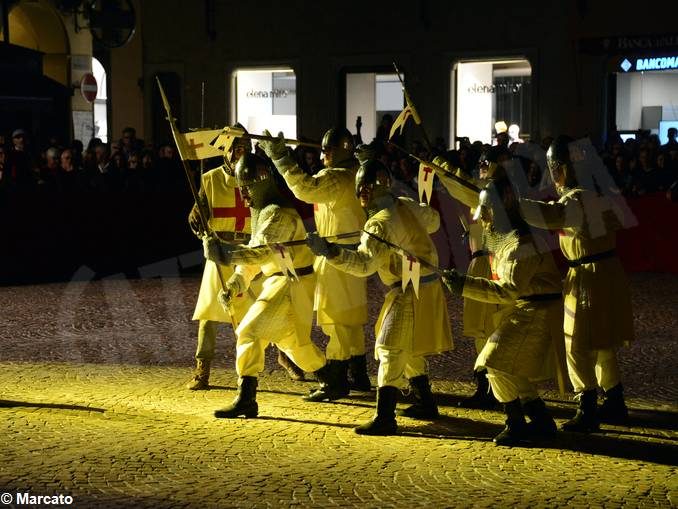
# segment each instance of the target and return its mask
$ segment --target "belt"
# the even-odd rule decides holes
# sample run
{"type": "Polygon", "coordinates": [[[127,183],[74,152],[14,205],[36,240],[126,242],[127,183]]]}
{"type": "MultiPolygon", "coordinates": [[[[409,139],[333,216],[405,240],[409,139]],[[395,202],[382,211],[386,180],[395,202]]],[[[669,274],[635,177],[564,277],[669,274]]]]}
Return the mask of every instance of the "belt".
{"type": "Polygon", "coordinates": [[[250,239],[250,233],[240,232],[220,231],[215,233],[220,240],[227,242],[233,242],[237,243],[242,242],[248,242],[250,239]]]}
{"type": "MultiPolygon", "coordinates": [[[[295,268],[295,271],[296,275],[300,277],[312,274],[314,272],[312,264],[308,266],[297,268],[295,268]]],[[[282,276],[284,275],[281,271],[270,274],[268,277],[273,276],[282,276]]]]}
{"type": "Polygon", "coordinates": [[[520,296],[516,299],[531,302],[539,302],[561,300],[563,295],[560,293],[548,293],[546,294],[535,294],[524,296],[520,296]]]}
{"type": "MultiPolygon", "coordinates": [[[[421,282],[419,283],[427,283],[432,282],[438,279],[439,277],[438,273],[433,273],[428,275],[420,277],[419,281],[421,282]]],[[[387,286],[391,289],[394,289],[402,286],[402,280],[400,280],[395,282],[387,286]]]]}
{"type": "Polygon", "coordinates": [[[471,254],[471,260],[481,256],[488,256],[490,255],[489,251],[483,250],[477,250],[471,254]]]}
{"type": "Polygon", "coordinates": [[[607,251],[596,254],[591,255],[582,257],[574,260],[566,260],[567,265],[572,268],[578,267],[584,264],[591,263],[616,256],[616,252],[614,249],[607,251]]]}

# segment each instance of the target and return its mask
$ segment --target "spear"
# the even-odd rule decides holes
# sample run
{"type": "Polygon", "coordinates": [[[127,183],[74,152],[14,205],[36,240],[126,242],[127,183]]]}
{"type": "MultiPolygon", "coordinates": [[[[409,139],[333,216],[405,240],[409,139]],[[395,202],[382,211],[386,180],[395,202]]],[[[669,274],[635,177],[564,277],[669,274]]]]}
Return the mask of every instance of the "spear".
{"type": "MultiPolygon", "coordinates": [[[[210,228],[201,205],[191,170],[185,157],[187,151],[184,142],[176,125],[176,119],[172,115],[170,105],[160,81],[158,77],[156,79],[169,124],[182,164],[192,195],[197,207],[199,219],[204,232],[210,237],[215,237],[214,233],[210,228]]],[[[226,287],[224,279],[218,264],[216,266],[218,277],[222,290],[226,293],[226,287]]],[[[238,325],[234,315],[232,306],[229,302],[229,313],[234,331],[236,330],[238,325]]]]}
{"type": "MultiPolygon", "coordinates": [[[[251,250],[261,250],[270,249],[271,247],[282,246],[286,247],[304,245],[308,244],[306,239],[297,239],[299,240],[294,240],[279,242],[275,242],[257,245],[258,246],[248,246],[244,248],[237,248],[229,251],[229,253],[242,253],[251,250]]],[[[335,240],[354,237],[362,233],[362,230],[356,230],[358,231],[348,232],[342,234],[332,235],[325,237],[321,237],[327,240],[331,239],[335,240]]]]}
{"type": "Polygon", "coordinates": [[[409,259],[418,261],[421,264],[440,275],[443,274],[444,271],[437,266],[427,261],[413,255],[405,249],[382,238],[377,235],[366,230],[363,230],[363,232],[378,241],[386,245],[394,250],[398,254],[406,256],[409,259]]]}

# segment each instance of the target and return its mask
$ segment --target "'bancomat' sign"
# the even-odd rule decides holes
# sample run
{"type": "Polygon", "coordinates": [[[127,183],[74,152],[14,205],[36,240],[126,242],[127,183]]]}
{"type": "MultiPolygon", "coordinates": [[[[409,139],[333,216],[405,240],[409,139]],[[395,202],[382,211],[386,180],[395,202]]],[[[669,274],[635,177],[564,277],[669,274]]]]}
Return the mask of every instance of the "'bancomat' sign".
{"type": "Polygon", "coordinates": [[[656,71],[678,69],[678,55],[674,55],[672,56],[651,57],[641,58],[634,57],[630,58],[623,58],[619,66],[624,72],[656,71]]]}

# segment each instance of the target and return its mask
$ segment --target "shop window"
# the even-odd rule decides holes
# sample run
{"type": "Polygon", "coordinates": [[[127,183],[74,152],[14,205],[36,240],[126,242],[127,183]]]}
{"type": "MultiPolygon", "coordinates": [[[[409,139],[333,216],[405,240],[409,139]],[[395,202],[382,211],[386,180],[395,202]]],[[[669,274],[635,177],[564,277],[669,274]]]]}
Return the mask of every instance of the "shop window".
{"type": "Polygon", "coordinates": [[[296,104],[296,75],[292,69],[238,69],[233,74],[235,96],[233,100],[234,104],[233,108],[235,120],[241,124],[251,133],[260,134],[265,128],[275,134],[282,131],[287,138],[296,138],[297,134],[296,104]]]}
{"type": "Polygon", "coordinates": [[[361,134],[362,140],[367,143],[374,139],[385,115],[390,115],[392,119],[400,113],[404,105],[404,96],[398,75],[394,73],[346,73],[346,127],[355,133],[356,118],[360,115],[362,125],[361,134]]]}
{"type": "Polygon", "coordinates": [[[106,71],[100,62],[96,58],[92,58],[92,72],[96,80],[98,86],[96,98],[93,105],[94,119],[94,137],[100,138],[104,143],[108,143],[107,96],[107,90],[106,71]]]}
{"type": "Polygon", "coordinates": [[[616,77],[616,90],[615,123],[618,131],[636,131],[640,129],[649,131],[660,136],[661,143],[666,143],[668,139],[667,134],[669,127],[675,127],[678,123],[678,71],[671,69],[666,70],[618,73],[616,77]]]}
{"type": "Polygon", "coordinates": [[[472,142],[477,140],[490,144],[496,143],[496,133],[508,130],[512,141],[520,142],[528,139],[531,128],[531,66],[527,60],[489,60],[485,61],[458,62],[452,72],[452,99],[451,124],[454,128],[454,136],[467,138],[472,142]]]}

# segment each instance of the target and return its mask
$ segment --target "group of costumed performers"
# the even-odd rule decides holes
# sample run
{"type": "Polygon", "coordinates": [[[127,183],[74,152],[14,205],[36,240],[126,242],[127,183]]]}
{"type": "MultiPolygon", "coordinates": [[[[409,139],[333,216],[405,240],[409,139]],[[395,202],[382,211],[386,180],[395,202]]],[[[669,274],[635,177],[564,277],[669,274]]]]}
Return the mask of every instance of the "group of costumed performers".
{"type": "Polygon", "coordinates": [[[257,417],[257,382],[265,363],[265,350],[271,342],[279,350],[278,361],[296,381],[312,373],[319,383],[303,400],[317,403],[349,397],[352,391],[370,391],[363,327],[368,323],[366,278],[377,273],[386,290],[375,326],[374,358],[378,361],[376,407],[373,419],[354,428],[357,434],[388,435],[397,433],[396,415],[431,421],[441,416],[429,380],[427,357],[454,349],[444,287],[455,298],[463,297],[463,333],[474,340],[477,356],[473,369],[477,387],[474,395],[458,403],[461,407],[490,409],[501,403],[506,415],[506,427],[493,439],[497,445],[513,445],[553,439],[558,429],[535,384],[554,378],[563,394],[570,382],[579,405],[575,416],[561,426],[565,431],[589,433],[599,430],[600,422],[624,423],[628,416],[616,357],[618,348],[633,340],[629,284],[615,252],[615,233],[623,224],[615,199],[599,189],[586,145],[562,135],[553,142],[545,156],[558,201],[529,200],[515,176],[517,161],[507,152],[491,148],[481,160],[481,178],[472,177],[442,157],[420,162],[435,174],[448,195],[470,209],[467,233],[471,260],[466,270],[441,268],[432,235],[441,225],[440,213],[426,203],[394,194],[391,171],[379,160],[377,145],[355,147],[353,134],[341,127],[327,130],[321,144],[324,168],[315,174],[306,173],[295,161],[282,134],[253,136],[237,125],[221,166],[205,173],[188,223],[204,244],[205,268],[193,320],[199,321],[195,374],[186,387],[192,390],[207,390],[219,322],[232,324],[236,339],[237,394],[231,404],[213,413],[218,418],[257,417]],[[558,231],[561,251],[569,268],[563,279],[546,240],[549,230],[558,231]],[[316,231],[308,233],[293,200],[313,204],[316,231]],[[324,352],[311,339],[313,318],[328,340],[324,352]],[[414,403],[395,412],[401,391],[410,391],[414,403]],[[260,139],[258,152],[253,154],[252,137],[260,139]],[[597,406],[598,388],[602,389],[604,402],[597,406]],[[604,319],[614,310],[615,321],[604,319]]]}

